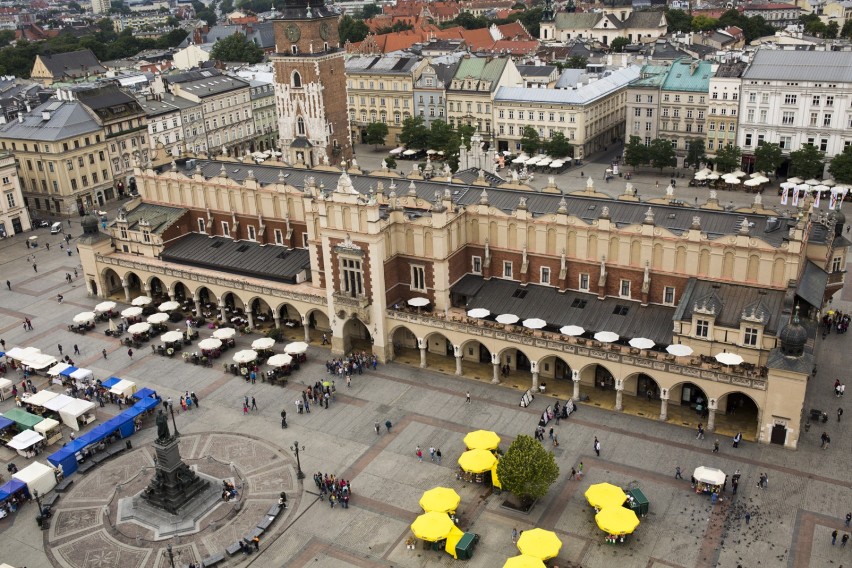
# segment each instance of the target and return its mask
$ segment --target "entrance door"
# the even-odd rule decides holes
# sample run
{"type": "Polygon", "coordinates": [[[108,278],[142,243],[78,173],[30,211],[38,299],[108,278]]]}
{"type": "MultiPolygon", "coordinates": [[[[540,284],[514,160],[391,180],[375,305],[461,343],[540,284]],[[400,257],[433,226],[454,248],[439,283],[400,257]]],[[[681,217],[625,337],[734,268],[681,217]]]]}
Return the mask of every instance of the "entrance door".
{"type": "Polygon", "coordinates": [[[787,433],[787,429],[785,425],[779,424],[775,424],[772,429],[771,436],[771,443],[775,444],[784,445],[786,441],[787,433]]]}
{"type": "Polygon", "coordinates": [[[479,361],[482,363],[491,363],[491,353],[484,345],[480,344],[479,347],[479,361]]]}
{"type": "Polygon", "coordinates": [[[614,378],[610,372],[604,367],[597,365],[595,372],[595,386],[604,390],[610,389],[610,390],[615,388],[615,383],[614,378]]]}
{"type": "Polygon", "coordinates": [[[14,217],[16,218],[12,218],[11,223],[12,221],[13,231],[17,234],[23,232],[21,221],[19,217],[14,217]]]}

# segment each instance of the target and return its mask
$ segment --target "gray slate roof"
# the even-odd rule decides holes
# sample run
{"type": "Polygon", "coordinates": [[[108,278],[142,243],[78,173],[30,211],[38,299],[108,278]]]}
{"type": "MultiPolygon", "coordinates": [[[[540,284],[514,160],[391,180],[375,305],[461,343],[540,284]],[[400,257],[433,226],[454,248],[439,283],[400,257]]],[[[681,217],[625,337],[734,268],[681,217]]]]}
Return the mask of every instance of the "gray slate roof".
{"type": "MultiPolygon", "coordinates": [[[[135,231],[140,230],[139,222],[144,219],[149,225],[149,229],[150,233],[160,235],[175,222],[188,212],[186,209],[146,203],[141,203],[140,205],[131,210],[126,212],[127,225],[130,230],[135,231]]],[[[111,226],[115,225],[116,221],[112,221],[111,226]]]]}
{"type": "Polygon", "coordinates": [[[87,74],[104,74],[107,70],[100,63],[94,53],[89,48],[77,51],[38,56],[54,78],[75,77],[84,76],[87,74]]]}
{"type": "Polygon", "coordinates": [[[823,81],[835,83],[852,83],[852,57],[849,52],[841,51],[803,51],[773,50],[760,49],[755,54],[750,65],[743,75],[743,80],[814,81],[823,81]]]}
{"type": "Polygon", "coordinates": [[[828,280],[828,273],[811,261],[807,261],[805,266],[796,291],[798,295],[812,306],[816,308],[822,307],[823,301],[823,296],[828,280]]]}
{"type": "Polygon", "coordinates": [[[500,279],[483,280],[482,276],[467,274],[450,289],[452,293],[467,296],[467,309],[486,308],[494,315],[510,313],[518,316],[522,320],[529,318],[542,318],[554,329],[567,325],[579,325],[591,334],[601,331],[611,331],[626,339],[641,337],[648,338],[663,346],[670,344],[672,339],[672,318],[676,309],[670,306],[650,305],[643,307],[636,301],[614,298],[599,300],[595,294],[572,291],[561,293],[554,287],[531,284],[521,287],[519,282],[500,279]],[[614,314],[617,305],[629,308],[624,316],[614,314]],[[585,307],[572,307],[576,300],[585,300],[585,307]],[[520,295],[514,294],[520,289],[527,293],[520,295]],[[476,290],[471,294],[461,293],[476,290]]]}
{"type": "Polygon", "coordinates": [[[556,66],[546,65],[517,65],[516,67],[522,76],[533,77],[548,77],[556,70],[556,66]]]}
{"type": "Polygon", "coordinates": [[[0,126],[0,137],[6,138],[53,142],[91,133],[100,132],[102,128],[91,114],[86,110],[80,101],[63,101],[51,100],[26,113],[22,113],[18,115],[23,117],[23,122],[16,120],[0,126]],[[50,112],[50,120],[43,120],[42,111],[50,112]]]}
{"type": "Polygon", "coordinates": [[[236,241],[228,237],[212,236],[196,233],[191,233],[181,237],[172,243],[162,252],[161,257],[164,261],[223,271],[230,273],[287,283],[295,283],[297,274],[303,271],[310,273],[310,257],[307,249],[290,249],[277,245],[263,245],[250,241],[236,241]]]}
{"type": "Polygon", "coordinates": [[[391,75],[395,74],[404,75],[410,74],[412,69],[420,62],[420,58],[412,57],[376,56],[355,56],[348,59],[345,63],[346,73],[366,74],[368,75],[373,73],[383,75],[391,75]]]}
{"type": "Polygon", "coordinates": [[[679,321],[690,321],[696,308],[705,306],[715,309],[715,324],[722,327],[739,328],[743,313],[751,317],[753,308],[756,316],[763,319],[766,335],[776,335],[780,328],[781,313],[783,312],[785,291],[776,290],[690,278],[683,293],[674,318],[679,321]]]}
{"type": "MultiPolygon", "coordinates": [[[[768,233],[763,231],[767,221],[767,216],[712,210],[699,210],[689,207],[652,205],[657,225],[678,234],[684,234],[691,225],[693,216],[700,217],[702,230],[712,240],[722,236],[738,234],[744,218],[755,224],[750,234],[776,247],[780,246],[787,234],[784,228],[786,221],[781,218],[781,227],[768,233]]],[[[449,188],[455,204],[466,207],[479,204],[482,191],[487,190],[489,205],[508,213],[516,209],[521,197],[525,198],[528,210],[534,216],[557,213],[561,196],[554,194],[460,184],[449,184],[445,181],[432,181],[416,180],[415,187],[418,197],[429,202],[434,200],[435,192],[449,188]]],[[[208,160],[197,160],[204,178],[217,177],[224,163],[229,178],[242,182],[250,169],[261,185],[278,183],[279,172],[284,175],[285,182],[302,191],[306,177],[314,177],[318,186],[321,182],[329,190],[337,186],[340,173],[208,160]]],[[[645,203],[569,195],[565,197],[568,214],[575,216],[590,224],[599,218],[604,207],[609,207],[610,219],[620,227],[642,224],[649,205],[645,203]]],[[[363,195],[368,195],[371,187],[375,190],[378,182],[383,182],[385,194],[389,193],[390,179],[365,175],[350,175],[354,188],[363,195]]],[[[411,180],[397,180],[397,195],[406,193],[411,180]]],[[[194,173],[179,164],[177,169],[189,177],[194,173]]],[[[563,188],[564,191],[578,191],[581,187],[563,188]]],[[[168,164],[161,167],[163,172],[172,167],[168,164]]]]}
{"type": "Polygon", "coordinates": [[[272,21],[256,23],[248,25],[214,25],[206,35],[206,41],[210,43],[214,43],[220,39],[224,39],[238,32],[246,36],[247,39],[264,49],[274,48],[275,44],[273,25],[272,21]]]}

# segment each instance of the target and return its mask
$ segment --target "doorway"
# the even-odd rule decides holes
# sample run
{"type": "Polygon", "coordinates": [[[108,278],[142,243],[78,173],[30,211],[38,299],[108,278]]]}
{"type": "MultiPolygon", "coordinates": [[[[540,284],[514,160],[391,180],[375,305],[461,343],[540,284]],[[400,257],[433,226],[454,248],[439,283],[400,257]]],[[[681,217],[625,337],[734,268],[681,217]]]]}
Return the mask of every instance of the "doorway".
{"type": "Polygon", "coordinates": [[[771,434],[771,438],[770,440],[772,444],[785,445],[786,441],[787,433],[787,429],[785,425],[781,424],[775,424],[772,429],[771,434]]]}

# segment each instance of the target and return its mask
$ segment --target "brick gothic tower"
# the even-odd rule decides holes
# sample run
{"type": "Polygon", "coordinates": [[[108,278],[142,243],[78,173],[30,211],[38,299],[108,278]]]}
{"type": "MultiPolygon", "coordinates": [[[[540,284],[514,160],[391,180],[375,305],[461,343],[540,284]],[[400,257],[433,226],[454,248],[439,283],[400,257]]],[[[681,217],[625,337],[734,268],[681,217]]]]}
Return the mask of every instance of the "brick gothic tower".
{"type": "Polygon", "coordinates": [[[350,142],[344,59],[338,33],[338,14],[322,0],[286,0],[286,5],[273,24],[276,52],[271,58],[275,73],[275,88],[281,150],[285,160],[292,164],[302,162],[309,166],[327,163],[335,164],[352,157],[352,147],[350,142]]]}

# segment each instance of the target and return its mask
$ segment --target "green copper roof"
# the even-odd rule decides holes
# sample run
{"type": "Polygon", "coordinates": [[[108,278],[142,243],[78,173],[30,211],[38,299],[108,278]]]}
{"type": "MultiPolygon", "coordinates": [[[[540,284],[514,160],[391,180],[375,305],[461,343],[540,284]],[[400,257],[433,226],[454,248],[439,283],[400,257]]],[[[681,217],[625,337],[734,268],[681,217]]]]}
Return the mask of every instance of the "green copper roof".
{"type": "Polygon", "coordinates": [[[666,65],[660,65],[644,64],[641,69],[639,77],[630,83],[630,87],[658,87],[662,84],[666,77],[666,73],[670,70],[670,66],[666,65]]]}
{"type": "Polygon", "coordinates": [[[662,90],[667,91],[676,91],[699,92],[707,93],[709,90],[709,81],[712,75],[712,68],[709,62],[685,59],[680,59],[673,63],[662,85],[662,90]]]}

